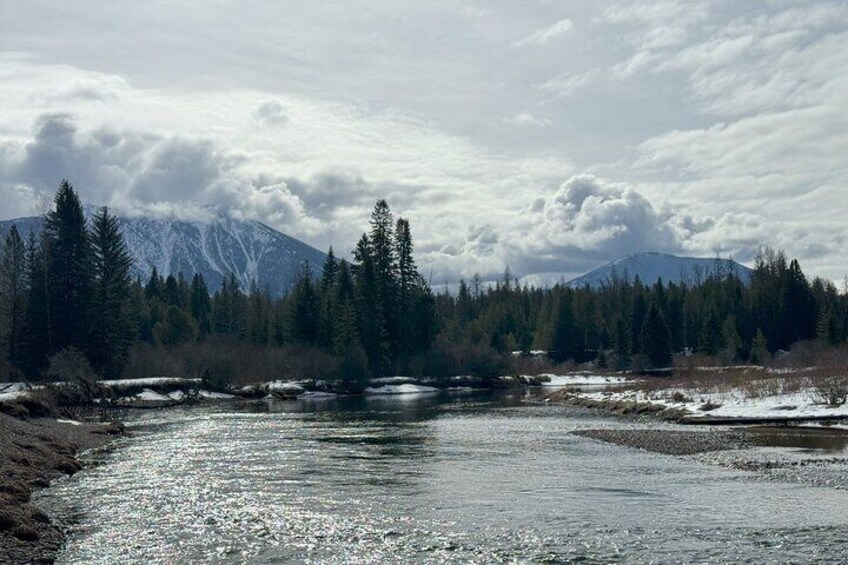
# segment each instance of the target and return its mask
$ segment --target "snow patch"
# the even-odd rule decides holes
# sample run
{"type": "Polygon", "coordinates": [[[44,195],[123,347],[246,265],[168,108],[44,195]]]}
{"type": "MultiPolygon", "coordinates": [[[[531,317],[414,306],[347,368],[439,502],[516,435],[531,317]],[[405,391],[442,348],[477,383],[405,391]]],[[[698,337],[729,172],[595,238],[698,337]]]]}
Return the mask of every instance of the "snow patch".
{"type": "Polygon", "coordinates": [[[59,423],[67,424],[75,426],[79,426],[83,424],[82,423],[78,421],[74,420],[64,419],[57,419],[56,422],[59,423]]]}
{"type": "Polygon", "coordinates": [[[415,394],[427,394],[438,393],[439,389],[434,387],[422,385],[410,384],[401,384],[397,385],[386,385],[378,387],[371,387],[365,388],[364,392],[367,394],[376,395],[392,395],[415,394]]]}
{"type": "Polygon", "coordinates": [[[230,399],[234,398],[234,395],[226,393],[222,393],[204,390],[200,390],[198,393],[198,397],[205,399],[230,399]]]}
{"type": "Polygon", "coordinates": [[[171,400],[168,396],[158,393],[146,387],[142,392],[136,395],[136,399],[147,401],[167,401],[171,400]]]}

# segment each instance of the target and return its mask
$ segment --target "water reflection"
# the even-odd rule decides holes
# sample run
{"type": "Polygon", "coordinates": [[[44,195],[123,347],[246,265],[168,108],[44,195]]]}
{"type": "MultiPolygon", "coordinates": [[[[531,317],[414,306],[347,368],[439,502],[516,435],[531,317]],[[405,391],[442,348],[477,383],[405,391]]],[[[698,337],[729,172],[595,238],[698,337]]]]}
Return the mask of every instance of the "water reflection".
{"type": "Polygon", "coordinates": [[[808,427],[754,427],[746,429],[750,432],[750,440],[755,446],[791,448],[809,452],[821,451],[832,454],[848,452],[848,431],[839,429],[828,429],[808,427]]]}
{"type": "Polygon", "coordinates": [[[54,510],[81,516],[59,563],[397,563],[581,562],[585,563],[726,562],[750,561],[760,563],[841,561],[845,549],[847,492],[748,481],[745,474],[586,440],[569,434],[574,428],[607,425],[608,421],[579,409],[523,403],[524,394],[483,394],[459,397],[446,395],[413,398],[337,399],[319,404],[276,402],[264,407],[222,406],[133,415],[139,432],[105,457],[107,461],[48,490],[49,499],[63,503],[54,510]]]}

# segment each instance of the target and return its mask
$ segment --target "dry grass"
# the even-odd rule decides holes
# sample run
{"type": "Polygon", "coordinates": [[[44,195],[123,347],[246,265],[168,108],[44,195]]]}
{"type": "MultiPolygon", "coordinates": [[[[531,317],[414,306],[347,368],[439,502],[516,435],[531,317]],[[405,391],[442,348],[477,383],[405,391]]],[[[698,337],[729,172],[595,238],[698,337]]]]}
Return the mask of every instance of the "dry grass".
{"type": "Polygon", "coordinates": [[[815,402],[835,406],[843,404],[848,400],[848,347],[826,349],[806,342],[798,345],[797,356],[794,348],[790,354],[765,366],[721,366],[717,358],[699,357],[678,360],[674,373],[670,378],[648,378],[632,386],[653,395],[664,395],[674,400],[675,395],[696,397],[700,395],[740,395],[747,399],[753,399],[798,393],[807,389],[815,402]]]}
{"type": "Polygon", "coordinates": [[[716,363],[717,359],[707,358],[696,358],[685,366],[677,367],[670,378],[650,378],[633,386],[653,394],[667,393],[671,395],[678,393],[696,397],[700,395],[720,395],[740,394],[747,399],[754,399],[797,392],[807,386],[807,376],[804,371],[774,372],[767,367],[755,366],[722,366],[716,363]]]}

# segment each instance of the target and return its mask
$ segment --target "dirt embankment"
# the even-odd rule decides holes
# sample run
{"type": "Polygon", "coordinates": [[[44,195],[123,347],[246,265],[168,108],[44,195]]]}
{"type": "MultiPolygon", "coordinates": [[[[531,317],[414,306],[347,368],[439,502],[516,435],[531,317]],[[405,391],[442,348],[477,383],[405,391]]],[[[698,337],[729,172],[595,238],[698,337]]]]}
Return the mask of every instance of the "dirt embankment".
{"type": "Polygon", "coordinates": [[[117,423],[105,424],[75,424],[58,421],[52,418],[20,419],[0,413],[0,563],[52,563],[64,539],[62,530],[41,510],[29,503],[33,490],[49,486],[50,481],[62,476],[76,473],[82,468],[74,456],[81,450],[105,445],[117,434],[123,433],[123,426],[117,423]]]}

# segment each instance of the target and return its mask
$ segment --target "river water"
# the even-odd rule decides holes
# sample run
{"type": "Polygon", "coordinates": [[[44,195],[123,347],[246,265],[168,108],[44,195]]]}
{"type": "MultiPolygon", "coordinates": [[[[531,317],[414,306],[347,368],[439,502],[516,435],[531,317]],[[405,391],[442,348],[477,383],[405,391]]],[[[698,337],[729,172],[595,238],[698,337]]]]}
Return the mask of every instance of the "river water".
{"type": "Polygon", "coordinates": [[[848,545],[848,492],[765,481],[746,473],[592,441],[569,434],[575,429],[632,425],[577,409],[525,402],[521,395],[480,394],[332,400],[319,403],[280,403],[263,410],[227,405],[128,414],[135,433],[98,458],[97,465],[44,491],[41,499],[74,528],[58,563],[487,563],[783,563],[844,562],[848,545]]]}

